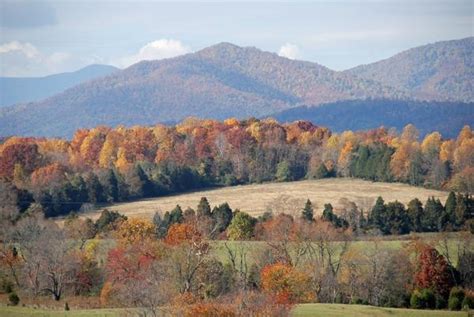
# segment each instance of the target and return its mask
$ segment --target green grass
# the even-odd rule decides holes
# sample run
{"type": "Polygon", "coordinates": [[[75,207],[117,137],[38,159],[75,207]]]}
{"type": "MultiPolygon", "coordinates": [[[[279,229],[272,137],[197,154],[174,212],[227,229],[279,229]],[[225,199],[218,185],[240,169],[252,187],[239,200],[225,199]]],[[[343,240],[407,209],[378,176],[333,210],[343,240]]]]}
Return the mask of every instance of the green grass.
{"type": "Polygon", "coordinates": [[[330,304],[301,304],[296,307],[292,315],[294,317],[316,317],[320,316],[329,317],[344,317],[348,316],[355,317],[431,317],[443,316],[450,317],[468,317],[468,312],[462,312],[441,311],[427,310],[400,309],[394,308],[385,308],[368,306],[356,305],[330,304]]]}
{"type": "Polygon", "coordinates": [[[59,317],[65,316],[66,317],[84,317],[88,316],[95,317],[114,317],[121,316],[124,311],[123,309],[104,309],[82,310],[72,310],[68,311],[60,310],[54,310],[38,309],[27,307],[14,307],[0,306],[0,316],[17,317],[59,317]]]}
{"type": "MultiPolygon", "coordinates": [[[[258,257],[260,255],[260,251],[266,248],[266,242],[262,241],[246,241],[242,242],[234,241],[212,241],[211,245],[212,255],[222,262],[229,262],[228,252],[225,246],[226,243],[230,249],[233,250],[237,249],[238,245],[242,243],[248,251],[250,264],[253,263],[254,257],[258,257]]],[[[409,239],[409,236],[392,236],[390,237],[381,237],[383,240],[378,240],[378,246],[380,249],[391,250],[398,250],[411,240],[395,240],[398,239],[409,239]]],[[[372,240],[357,240],[351,242],[350,249],[360,251],[370,251],[376,247],[376,243],[372,240]]],[[[457,260],[458,258],[456,245],[459,238],[453,233],[449,240],[448,245],[450,255],[454,265],[457,265],[457,260]]],[[[426,234],[417,234],[420,238],[428,243],[437,235],[435,234],[430,233],[426,234]]],[[[333,242],[337,244],[339,242],[333,242]]]]}
{"type": "MultiPolygon", "coordinates": [[[[301,304],[296,307],[291,315],[294,317],[315,317],[319,316],[330,317],[344,317],[348,316],[355,317],[434,317],[440,316],[453,317],[468,317],[468,312],[460,312],[425,310],[402,309],[390,308],[385,308],[357,305],[329,304],[301,304]]],[[[95,317],[116,317],[126,315],[126,310],[122,309],[105,309],[83,310],[60,311],[29,308],[25,307],[14,307],[0,306],[0,316],[17,317],[84,317],[88,316],[95,317]]]]}

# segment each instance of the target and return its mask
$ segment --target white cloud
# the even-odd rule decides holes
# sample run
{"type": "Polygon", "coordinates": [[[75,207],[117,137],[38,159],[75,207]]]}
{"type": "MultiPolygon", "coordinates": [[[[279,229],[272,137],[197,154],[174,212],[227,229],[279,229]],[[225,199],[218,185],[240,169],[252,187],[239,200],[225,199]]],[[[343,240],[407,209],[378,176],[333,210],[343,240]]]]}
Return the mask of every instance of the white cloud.
{"type": "Polygon", "coordinates": [[[140,49],[138,53],[133,55],[124,57],[119,59],[113,63],[120,67],[127,67],[133,64],[143,60],[154,60],[174,57],[188,53],[191,51],[190,48],[181,43],[180,41],[171,39],[161,39],[149,43],[144,46],[140,49]]]}
{"type": "Polygon", "coordinates": [[[30,43],[22,43],[17,41],[13,41],[0,45],[0,54],[13,53],[20,53],[24,54],[27,58],[33,58],[38,55],[39,55],[39,52],[35,46],[30,43]]]}
{"type": "Polygon", "coordinates": [[[278,54],[280,56],[285,57],[289,59],[296,59],[300,57],[300,51],[298,47],[298,46],[295,45],[290,43],[286,43],[286,44],[280,47],[278,54]]]}
{"type": "Polygon", "coordinates": [[[11,41],[0,45],[0,60],[1,58],[0,76],[24,77],[37,76],[43,76],[49,74],[68,71],[77,64],[80,67],[84,66],[81,60],[75,60],[69,53],[61,52],[55,52],[48,54],[42,52],[32,44],[28,42],[11,41]]]}

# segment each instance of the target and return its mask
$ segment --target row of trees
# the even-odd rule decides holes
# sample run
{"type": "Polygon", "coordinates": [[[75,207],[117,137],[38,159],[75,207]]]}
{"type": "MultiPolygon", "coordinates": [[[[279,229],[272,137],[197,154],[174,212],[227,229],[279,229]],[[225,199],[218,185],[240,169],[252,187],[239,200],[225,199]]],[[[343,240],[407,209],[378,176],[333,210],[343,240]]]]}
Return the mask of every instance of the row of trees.
{"type": "Polygon", "coordinates": [[[261,120],[253,119],[242,121],[231,119],[223,121],[189,119],[173,127],[160,126],[150,127],[117,128],[99,127],[88,130],[78,130],[72,140],[12,137],[4,140],[0,147],[0,186],[8,188],[12,200],[16,199],[20,209],[32,202],[41,204],[47,216],[56,216],[86,208],[91,204],[101,204],[162,195],[207,186],[241,184],[268,181],[288,181],[306,178],[320,178],[336,176],[361,178],[378,181],[397,181],[437,188],[451,188],[458,192],[474,192],[474,134],[468,126],[462,129],[457,139],[444,140],[438,132],[427,135],[422,141],[418,141],[418,132],[414,126],[408,125],[401,134],[382,128],[365,132],[346,131],[338,135],[303,120],[289,124],[280,124],[271,119],[261,120]]]}
{"type": "MultiPolygon", "coordinates": [[[[311,201],[307,202],[298,215],[268,213],[256,218],[237,210],[233,211],[227,203],[212,207],[204,197],[195,210],[189,208],[184,211],[178,206],[169,213],[155,216],[153,221],[137,218],[127,218],[115,212],[104,210],[96,222],[72,215],[66,219],[62,229],[50,220],[44,219],[41,212],[30,210],[22,215],[2,220],[0,261],[2,285],[8,285],[21,297],[51,295],[55,300],[77,296],[99,296],[102,307],[136,307],[154,315],[164,309],[175,315],[196,316],[211,314],[237,316],[259,315],[286,316],[293,304],[306,302],[353,303],[398,307],[433,308],[472,306],[473,293],[472,238],[470,233],[459,234],[454,241],[444,234],[430,244],[423,240],[413,239],[398,249],[387,248],[382,240],[374,239],[366,242],[366,246],[362,249],[353,244],[354,232],[346,215],[336,214],[327,204],[323,215],[315,217],[311,201]],[[108,249],[106,259],[102,256],[104,247],[108,249]],[[222,239],[226,241],[214,242],[210,239],[222,239]],[[454,257],[452,243],[457,249],[454,257]]],[[[383,205],[377,203],[374,210],[383,205]]]]}

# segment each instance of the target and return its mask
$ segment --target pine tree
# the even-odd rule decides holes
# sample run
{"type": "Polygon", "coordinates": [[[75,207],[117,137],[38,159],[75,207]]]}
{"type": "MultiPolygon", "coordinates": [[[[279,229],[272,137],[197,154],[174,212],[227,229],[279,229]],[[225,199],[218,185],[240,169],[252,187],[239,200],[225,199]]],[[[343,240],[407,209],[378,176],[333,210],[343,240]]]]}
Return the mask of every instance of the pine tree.
{"type": "Polygon", "coordinates": [[[383,198],[379,196],[377,199],[375,204],[370,214],[369,219],[369,223],[375,227],[380,229],[383,232],[385,232],[386,222],[386,207],[383,198]]]}
{"type": "Polygon", "coordinates": [[[455,193],[451,191],[449,194],[445,204],[445,208],[446,214],[449,220],[449,222],[454,228],[456,225],[456,205],[457,205],[456,201],[456,197],[455,193]]]}
{"type": "Polygon", "coordinates": [[[197,207],[197,217],[200,218],[207,217],[211,217],[211,208],[209,203],[206,197],[202,197],[197,207]]]}
{"type": "Polygon", "coordinates": [[[442,217],[444,212],[444,208],[439,200],[432,197],[427,200],[425,206],[423,216],[421,221],[424,231],[433,232],[438,230],[438,226],[440,217],[442,217]]]}
{"type": "Polygon", "coordinates": [[[410,225],[410,219],[407,213],[403,204],[397,201],[391,202],[386,205],[386,209],[387,219],[382,231],[387,234],[391,233],[394,234],[404,234],[409,233],[410,225]]]}
{"type": "Polygon", "coordinates": [[[333,212],[333,208],[331,204],[326,204],[325,203],[323,212],[322,217],[322,219],[331,222],[333,222],[335,216],[333,212]]]}
{"type": "Polygon", "coordinates": [[[310,222],[311,222],[315,219],[313,219],[314,215],[314,212],[311,201],[308,199],[302,212],[302,218],[307,221],[310,222]]]}
{"type": "Polygon", "coordinates": [[[415,231],[416,232],[422,232],[423,230],[421,220],[423,216],[423,206],[421,202],[421,201],[416,198],[415,198],[408,203],[408,210],[407,208],[408,215],[410,219],[411,230],[415,231]]]}
{"type": "Polygon", "coordinates": [[[106,191],[107,197],[107,201],[110,202],[115,202],[119,201],[119,195],[118,180],[116,176],[114,171],[110,168],[107,173],[104,186],[106,191]]]}
{"type": "Polygon", "coordinates": [[[87,187],[88,201],[93,204],[105,202],[105,199],[103,194],[104,190],[103,187],[98,178],[94,173],[91,173],[87,178],[86,185],[87,187]]]}
{"type": "Polygon", "coordinates": [[[183,212],[180,206],[181,205],[176,205],[176,206],[170,213],[170,224],[181,223],[183,220],[183,212]]]}
{"type": "Polygon", "coordinates": [[[232,220],[233,215],[232,210],[228,204],[229,203],[223,203],[217,207],[217,206],[213,208],[212,215],[213,219],[215,220],[216,232],[221,232],[225,231],[227,227],[228,227],[232,220]]]}

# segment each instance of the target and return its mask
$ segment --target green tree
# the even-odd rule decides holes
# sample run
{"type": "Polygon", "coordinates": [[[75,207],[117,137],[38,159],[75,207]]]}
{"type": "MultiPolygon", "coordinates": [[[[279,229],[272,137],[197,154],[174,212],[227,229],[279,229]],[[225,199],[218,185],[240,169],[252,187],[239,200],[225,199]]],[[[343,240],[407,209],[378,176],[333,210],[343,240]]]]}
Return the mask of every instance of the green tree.
{"type": "Polygon", "coordinates": [[[248,240],[252,238],[256,221],[257,220],[244,212],[237,212],[234,216],[227,230],[229,239],[232,240],[248,240]]]}
{"type": "Polygon", "coordinates": [[[382,231],[387,234],[389,233],[394,234],[405,234],[409,232],[410,226],[410,219],[407,213],[403,204],[397,201],[393,202],[389,202],[386,206],[386,223],[382,231]]]}
{"type": "Polygon", "coordinates": [[[375,227],[380,229],[383,232],[387,232],[386,227],[386,206],[382,197],[379,196],[377,199],[375,204],[369,216],[369,223],[375,227]]]}
{"type": "Polygon", "coordinates": [[[423,216],[421,219],[421,221],[424,231],[433,232],[437,231],[438,229],[439,220],[442,216],[444,212],[444,208],[439,200],[432,197],[427,200],[425,206],[423,216]]]}
{"type": "Polygon", "coordinates": [[[107,172],[105,179],[104,187],[106,194],[108,203],[109,202],[115,202],[119,201],[119,186],[117,177],[115,173],[111,168],[107,172]]]}
{"type": "Polygon", "coordinates": [[[197,217],[200,218],[207,217],[211,217],[211,208],[209,203],[206,197],[202,197],[197,207],[197,217]]]}
{"type": "Polygon", "coordinates": [[[218,233],[225,231],[231,222],[233,217],[232,210],[228,204],[229,203],[224,203],[220,205],[215,207],[214,208],[212,212],[212,216],[215,221],[215,226],[217,234],[218,233]]]}
{"type": "Polygon", "coordinates": [[[423,216],[423,206],[420,200],[416,198],[412,200],[408,203],[408,205],[407,212],[410,219],[411,229],[416,232],[422,232],[423,230],[421,220],[423,216]]]}
{"type": "Polygon", "coordinates": [[[292,180],[292,176],[289,164],[286,160],[281,162],[277,165],[276,177],[277,181],[283,182],[292,180]]]}
{"type": "Polygon", "coordinates": [[[307,221],[312,222],[314,219],[314,212],[311,201],[308,199],[303,210],[302,211],[302,218],[307,221]]]}
{"type": "Polygon", "coordinates": [[[333,222],[335,217],[335,215],[333,212],[333,208],[331,204],[326,204],[325,203],[324,208],[322,215],[322,219],[326,221],[333,222]]]}
{"type": "Polygon", "coordinates": [[[453,227],[456,225],[456,208],[457,204],[456,201],[456,197],[455,193],[451,191],[449,194],[445,204],[445,209],[447,216],[449,219],[449,221],[453,227]]]}
{"type": "Polygon", "coordinates": [[[88,200],[89,202],[94,204],[101,203],[105,202],[106,200],[104,196],[104,189],[98,178],[95,173],[91,173],[87,176],[86,181],[86,183],[88,200]]]}

